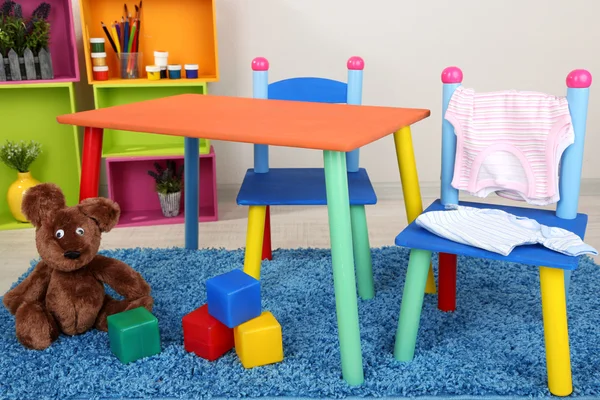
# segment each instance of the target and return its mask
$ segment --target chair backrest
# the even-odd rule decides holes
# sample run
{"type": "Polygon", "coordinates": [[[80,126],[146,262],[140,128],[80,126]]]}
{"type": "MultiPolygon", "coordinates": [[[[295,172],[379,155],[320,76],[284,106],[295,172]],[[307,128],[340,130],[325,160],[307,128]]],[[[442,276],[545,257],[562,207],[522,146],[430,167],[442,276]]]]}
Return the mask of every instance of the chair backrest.
{"type": "MultiPolygon", "coordinates": [[[[568,219],[575,219],[577,214],[586,127],[589,92],[592,80],[591,74],[586,70],[579,69],[571,72],[566,78],[567,90],[567,97],[575,138],[575,142],[565,150],[561,158],[559,180],[559,189],[560,197],[556,209],[556,214],[559,218],[568,219]]],[[[458,190],[451,186],[454,172],[456,145],[456,136],[452,124],[444,118],[449,102],[457,88],[462,85],[463,73],[458,67],[449,67],[443,70],[441,77],[443,85],[442,130],[442,163],[441,186],[441,204],[458,204],[458,190]]]]}
{"type": "MultiPolygon", "coordinates": [[[[348,82],[343,82],[324,78],[308,77],[301,77],[286,79],[268,84],[268,76],[269,64],[268,60],[262,57],[255,58],[252,62],[253,76],[253,97],[263,99],[297,101],[331,103],[345,103],[355,105],[360,105],[362,101],[362,88],[364,61],[359,57],[350,57],[347,63],[348,73],[348,82]]],[[[254,173],[266,173],[269,169],[268,145],[254,144],[254,173]]],[[[348,172],[357,172],[359,168],[359,148],[346,154],[348,172]]]]}

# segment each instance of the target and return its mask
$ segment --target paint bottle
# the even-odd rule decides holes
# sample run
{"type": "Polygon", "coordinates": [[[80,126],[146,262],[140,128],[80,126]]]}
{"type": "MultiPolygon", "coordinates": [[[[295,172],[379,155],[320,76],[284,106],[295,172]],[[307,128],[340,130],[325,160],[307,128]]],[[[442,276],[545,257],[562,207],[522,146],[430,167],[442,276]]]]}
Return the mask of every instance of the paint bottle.
{"type": "Polygon", "coordinates": [[[168,67],[168,71],[169,79],[180,79],[181,77],[181,65],[169,65],[168,67]]]}
{"type": "Polygon", "coordinates": [[[96,81],[105,81],[109,79],[109,67],[107,66],[94,66],[93,69],[93,79],[96,81]]]}
{"type": "Polygon", "coordinates": [[[160,80],[160,67],[155,65],[149,65],[145,67],[147,68],[146,69],[148,80],[160,80]]]}
{"type": "Polygon", "coordinates": [[[167,66],[160,66],[160,78],[163,79],[167,79],[167,66]]]}
{"type": "Polygon", "coordinates": [[[105,51],[105,39],[103,38],[90,38],[91,52],[94,53],[104,53],[105,51]]]}
{"type": "Polygon", "coordinates": [[[161,67],[167,67],[168,63],[168,57],[169,53],[167,52],[159,51],[155,51],[154,54],[155,61],[155,65],[161,67]]]}
{"type": "Polygon", "coordinates": [[[185,64],[186,78],[189,79],[197,79],[198,77],[198,68],[199,70],[198,64],[185,64]]]}
{"type": "Polygon", "coordinates": [[[105,52],[99,52],[97,53],[93,53],[91,54],[92,62],[93,66],[106,66],[106,56],[107,56],[105,52]]]}

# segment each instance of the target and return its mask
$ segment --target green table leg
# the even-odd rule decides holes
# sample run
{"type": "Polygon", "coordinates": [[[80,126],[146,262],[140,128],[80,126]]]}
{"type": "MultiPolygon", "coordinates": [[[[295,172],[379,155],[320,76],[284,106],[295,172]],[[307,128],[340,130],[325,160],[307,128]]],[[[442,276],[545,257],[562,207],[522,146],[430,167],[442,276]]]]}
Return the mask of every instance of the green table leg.
{"type": "Polygon", "coordinates": [[[411,361],[414,356],[416,342],[425,290],[431,259],[431,251],[412,249],[410,255],[403,293],[397,332],[395,342],[395,358],[400,361],[411,361]]]}
{"type": "Polygon", "coordinates": [[[365,209],[365,205],[350,205],[354,255],[356,266],[356,274],[359,294],[362,299],[367,300],[371,299],[375,296],[372,266],[372,260],[365,209]]]}
{"type": "Polygon", "coordinates": [[[346,161],[346,152],[324,151],[325,175],[331,246],[339,341],[343,377],[349,385],[361,385],[364,380],[361,349],[355,274],[348,188],[346,161]]]}

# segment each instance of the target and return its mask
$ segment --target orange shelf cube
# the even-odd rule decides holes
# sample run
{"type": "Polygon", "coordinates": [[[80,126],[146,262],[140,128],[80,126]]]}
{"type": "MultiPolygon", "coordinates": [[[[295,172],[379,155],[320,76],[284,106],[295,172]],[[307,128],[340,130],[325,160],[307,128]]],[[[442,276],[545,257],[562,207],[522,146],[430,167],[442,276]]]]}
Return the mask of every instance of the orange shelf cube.
{"type": "Polygon", "coordinates": [[[144,0],[141,13],[141,26],[139,50],[143,57],[139,67],[140,73],[138,79],[120,79],[118,56],[112,48],[102,28],[101,21],[110,29],[110,24],[124,16],[124,3],[126,3],[131,14],[135,15],[135,5],[139,5],[139,1],[115,0],[81,0],[81,16],[87,77],[90,84],[99,85],[110,83],[129,84],[148,83],[145,66],[154,64],[154,51],[169,51],[168,64],[182,64],[182,77],[185,77],[184,64],[199,64],[198,81],[204,82],[219,81],[215,5],[215,0],[144,0]],[[108,81],[94,81],[93,76],[90,45],[89,41],[90,37],[106,38],[105,47],[110,78],[108,81]]]}

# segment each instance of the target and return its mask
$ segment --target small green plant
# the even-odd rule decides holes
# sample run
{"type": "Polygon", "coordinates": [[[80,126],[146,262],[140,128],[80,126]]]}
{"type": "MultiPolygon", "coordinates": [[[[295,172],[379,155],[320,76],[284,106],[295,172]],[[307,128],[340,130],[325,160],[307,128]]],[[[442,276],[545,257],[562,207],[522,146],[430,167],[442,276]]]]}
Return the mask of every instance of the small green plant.
{"type": "Polygon", "coordinates": [[[10,168],[14,169],[21,173],[28,172],[31,165],[42,152],[40,143],[35,141],[26,142],[21,140],[20,142],[11,141],[7,140],[5,144],[0,147],[0,160],[10,168]]]}
{"type": "Polygon", "coordinates": [[[183,176],[183,166],[182,164],[178,170],[173,160],[166,160],[166,169],[157,162],[154,163],[156,171],[148,171],[148,174],[153,177],[156,183],[156,191],[163,194],[176,193],[181,191],[183,184],[182,176],[183,176]]]}
{"type": "Polygon", "coordinates": [[[47,48],[50,40],[50,26],[48,19],[51,7],[49,3],[42,2],[33,12],[31,16],[27,19],[23,17],[21,6],[12,0],[5,0],[0,7],[0,53],[6,57],[11,49],[15,50],[18,56],[23,56],[25,49],[29,48],[36,56],[42,48],[47,48]]]}

